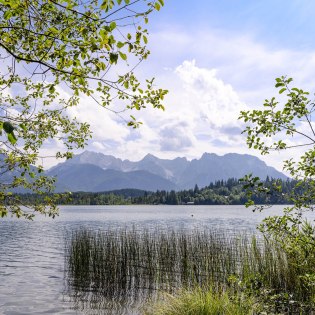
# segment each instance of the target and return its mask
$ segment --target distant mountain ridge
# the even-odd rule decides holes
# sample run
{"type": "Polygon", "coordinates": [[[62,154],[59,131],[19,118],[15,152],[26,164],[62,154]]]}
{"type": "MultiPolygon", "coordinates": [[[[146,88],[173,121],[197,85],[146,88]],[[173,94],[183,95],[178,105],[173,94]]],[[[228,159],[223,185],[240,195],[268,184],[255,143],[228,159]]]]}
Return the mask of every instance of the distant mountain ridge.
{"type": "Polygon", "coordinates": [[[127,188],[131,188],[150,191],[163,190],[172,190],[176,189],[176,185],[169,181],[157,175],[144,171],[136,171],[124,172],[111,169],[105,170],[93,164],[82,164],[62,165],[62,164],[46,173],[48,176],[57,176],[56,190],[57,192],[66,191],[76,191],[95,192],[115,190],[127,188]]]}
{"type": "Polygon", "coordinates": [[[189,163],[186,158],[177,158],[173,160],[160,159],[151,154],[147,154],[142,160],[135,162],[128,160],[124,160],[115,157],[111,155],[107,155],[90,151],[84,151],[82,154],[76,155],[71,159],[52,168],[50,171],[59,166],[65,163],[70,165],[85,164],[91,164],[99,167],[103,169],[110,169],[125,172],[144,170],[162,177],[172,181],[180,175],[183,170],[187,167],[189,163]]]}
{"type": "Polygon", "coordinates": [[[164,190],[176,190],[193,188],[197,184],[200,188],[218,180],[226,180],[229,178],[240,178],[249,173],[264,179],[268,176],[274,178],[287,179],[285,175],[274,168],[267,165],[257,157],[246,154],[229,153],[222,156],[212,153],[204,153],[200,159],[194,159],[190,162],[185,158],[165,159],[161,159],[151,154],[147,154],[142,160],[134,162],[129,160],[123,160],[110,155],[88,151],[86,151],[70,159],[57,165],[47,171],[47,175],[52,176],[56,176],[57,180],[56,185],[56,191],[80,191],[95,192],[129,188],[140,189],[149,191],[164,190]]]}

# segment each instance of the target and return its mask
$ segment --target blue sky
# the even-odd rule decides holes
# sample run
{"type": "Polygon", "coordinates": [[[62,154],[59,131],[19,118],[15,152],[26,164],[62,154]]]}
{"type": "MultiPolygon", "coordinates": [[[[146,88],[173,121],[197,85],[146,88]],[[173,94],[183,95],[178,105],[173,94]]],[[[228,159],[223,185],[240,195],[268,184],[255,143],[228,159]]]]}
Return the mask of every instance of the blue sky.
{"type": "Polygon", "coordinates": [[[237,33],[250,33],[259,41],[264,42],[272,47],[283,48],[281,47],[294,48],[298,45],[302,49],[313,49],[315,45],[311,38],[315,30],[314,16],[315,2],[310,0],[292,0],[288,1],[280,0],[264,0],[232,1],[228,0],[214,1],[198,1],[198,5],[192,5],[192,1],[185,0],[181,1],[176,1],[166,1],[166,4],[160,14],[155,15],[154,22],[151,26],[153,30],[160,25],[157,22],[169,24],[175,24],[192,32],[201,27],[219,29],[237,33]]]}
{"type": "MultiPolygon", "coordinates": [[[[165,0],[165,7],[151,17],[148,25],[151,56],[136,69],[140,78],[156,77],[157,85],[170,90],[165,102],[166,112],[149,109],[136,115],[145,123],[139,130],[129,130],[118,117],[87,105],[88,99],[82,99],[82,108],[72,109],[71,114],[84,120],[88,119],[94,132],[94,137],[87,149],[113,155],[125,159],[138,160],[150,152],[162,158],[173,158],[184,155],[190,159],[200,157],[204,151],[220,154],[231,152],[259,154],[247,149],[244,136],[239,134],[244,126],[237,118],[241,110],[260,107],[265,99],[275,95],[274,79],[282,75],[292,76],[296,85],[312,91],[315,86],[315,22],[313,17],[315,10],[315,1],[279,0],[255,1],[225,0],[217,1],[201,0],[193,2],[188,0],[178,1],[165,0]]],[[[288,157],[286,151],[284,155],[278,154],[262,158],[268,163],[281,169],[281,160],[288,157]]],[[[292,152],[293,157],[299,152],[292,152]]]]}

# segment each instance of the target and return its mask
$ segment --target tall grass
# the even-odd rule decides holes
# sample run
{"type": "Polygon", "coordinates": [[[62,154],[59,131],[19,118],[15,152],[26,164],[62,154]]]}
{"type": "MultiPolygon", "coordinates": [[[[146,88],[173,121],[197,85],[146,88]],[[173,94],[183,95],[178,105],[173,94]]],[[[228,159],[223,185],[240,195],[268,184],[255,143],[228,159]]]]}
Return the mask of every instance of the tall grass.
{"type": "Polygon", "coordinates": [[[200,288],[196,288],[192,290],[182,289],[176,295],[164,294],[160,300],[152,305],[146,307],[143,312],[146,315],[217,315],[221,314],[228,315],[250,315],[257,314],[260,310],[254,299],[244,295],[235,295],[235,292],[231,291],[217,291],[212,289],[204,290],[200,288]]]}
{"type": "Polygon", "coordinates": [[[79,300],[85,300],[92,296],[95,302],[101,300],[116,301],[121,305],[141,303],[148,298],[157,296],[156,292],[165,292],[174,293],[180,288],[193,289],[198,287],[205,291],[220,292],[234,292],[247,291],[254,294],[269,297],[269,295],[286,294],[289,304],[296,300],[303,301],[308,301],[313,298],[314,292],[305,289],[298,273],[298,267],[288,259],[287,255],[274,242],[246,236],[238,237],[211,230],[195,230],[191,232],[147,230],[139,232],[134,229],[120,229],[103,231],[79,230],[72,233],[69,238],[66,247],[66,259],[67,281],[69,292],[79,300]]]}

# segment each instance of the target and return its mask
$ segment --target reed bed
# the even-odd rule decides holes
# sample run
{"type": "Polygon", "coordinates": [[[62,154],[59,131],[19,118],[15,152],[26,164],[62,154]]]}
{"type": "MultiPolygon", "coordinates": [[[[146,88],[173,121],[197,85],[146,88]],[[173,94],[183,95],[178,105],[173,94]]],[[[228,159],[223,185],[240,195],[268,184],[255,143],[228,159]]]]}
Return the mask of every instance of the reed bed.
{"type": "Polygon", "coordinates": [[[237,236],[213,230],[171,231],[123,229],[100,231],[86,230],[73,231],[67,241],[66,250],[67,285],[69,292],[83,301],[88,300],[91,295],[97,302],[97,296],[108,301],[115,301],[122,305],[142,302],[162,291],[171,293],[175,293],[179,288],[192,289],[198,287],[203,290],[230,291],[250,290],[259,294],[261,290],[268,290],[274,294],[287,294],[292,301],[292,294],[296,300],[308,300],[313,293],[306,292],[300,279],[297,268],[274,242],[258,238],[254,236],[237,236]]]}

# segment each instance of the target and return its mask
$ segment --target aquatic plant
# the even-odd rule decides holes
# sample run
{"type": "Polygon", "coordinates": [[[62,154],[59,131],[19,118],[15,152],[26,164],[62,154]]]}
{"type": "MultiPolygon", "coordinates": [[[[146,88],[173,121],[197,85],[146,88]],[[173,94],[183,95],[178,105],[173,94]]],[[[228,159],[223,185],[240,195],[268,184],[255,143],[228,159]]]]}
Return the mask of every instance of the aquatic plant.
{"type": "Polygon", "coordinates": [[[199,288],[205,292],[234,292],[236,296],[244,294],[250,298],[257,297],[260,302],[267,305],[271,310],[285,310],[289,307],[299,307],[305,304],[310,305],[314,300],[314,288],[306,287],[299,274],[300,267],[293,262],[294,257],[290,256],[279,246],[275,242],[254,236],[237,236],[213,230],[195,230],[185,231],[173,230],[169,231],[151,230],[138,231],[134,228],[128,229],[107,230],[103,231],[83,230],[74,231],[68,238],[66,249],[67,286],[69,295],[77,301],[92,299],[96,303],[102,300],[113,301],[120,305],[137,305],[149,299],[156,299],[158,292],[167,292],[175,295],[180,287],[190,291],[199,288]]]}

